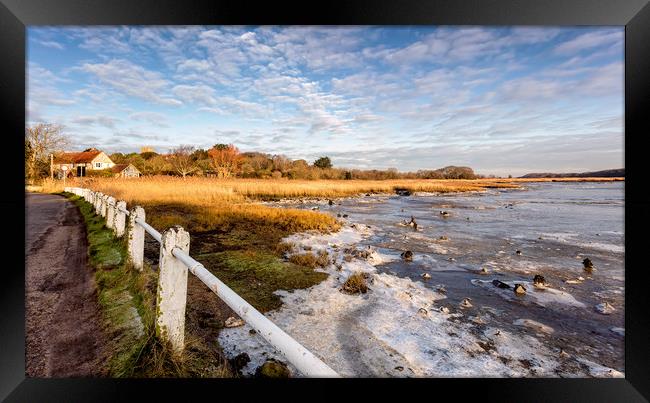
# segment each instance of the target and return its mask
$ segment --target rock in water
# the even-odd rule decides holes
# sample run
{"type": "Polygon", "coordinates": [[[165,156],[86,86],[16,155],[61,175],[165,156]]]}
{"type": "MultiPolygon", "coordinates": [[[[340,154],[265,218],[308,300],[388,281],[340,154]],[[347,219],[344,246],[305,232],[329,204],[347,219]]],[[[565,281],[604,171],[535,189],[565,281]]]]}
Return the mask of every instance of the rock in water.
{"type": "Polygon", "coordinates": [[[538,274],[534,276],[533,282],[534,286],[539,287],[546,287],[547,285],[546,281],[544,277],[544,276],[538,274]]]}
{"type": "Polygon", "coordinates": [[[612,305],[607,302],[603,302],[603,303],[596,305],[595,307],[598,312],[604,315],[608,315],[614,312],[616,310],[615,309],[612,305]]]}
{"type": "Polygon", "coordinates": [[[431,277],[432,276],[428,273],[423,273],[422,276],[423,279],[430,279],[431,277]]]}
{"type": "Polygon", "coordinates": [[[289,368],[283,363],[273,359],[268,359],[263,365],[257,368],[255,375],[256,377],[269,378],[289,378],[291,375],[289,368]]]}
{"type": "Polygon", "coordinates": [[[233,317],[230,317],[226,319],[225,323],[225,327],[229,328],[242,326],[244,325],[244,321],[241,319],[233,317]]]}
{"type": "Polygon", "coordinates": [[[412,251],[408,250],[404,252],[399,255],[406,261],[412,261],[413,259],[413,255],[412,251]]]}
{"type": "Polygon", "coordinates": [[[592,261],[588,258],[585,258],[583,261],[584,270],[588,272],[594,271],[593,270],[593,265],[592,261]]]}
{"type": "Polygon", "coordinates": [[[427,310],[423,308],[419,308],[418,313],[423,315],[427,315],[428,313],[428,311],[427,310]]]}
{"type": "Polygon", "coordinates": [[[526,289],[522,284],[516,283],[514,289],[515,294],[519,295],[523,295],[526,294],[526,289]]]}
{"type": "Polygon", "coordinates": [[[520,255],[523,253],[519,250],[518,249],[515,253],[517,254],[515,255],[520,255]]]}
{"type": "Polygon", "coordinates": [[[508,284],[496,279],[495,278],[492,282],[493,285],[499,288],[506,289],[512,288],[508,284]]]}
{"type": "Polygon", "coordinates": [[[445,314],[449,314],[450,311],[449,308],[443,306],[443,307],[440,308],[440,312],[445,314]]]}
{"type": "Polygon", "coordinates": [[[330,206],[334,205],[334,203],[331,199],[328,201],[328,205],[330,206]]]}
{"type": "Polygon", "coordinates": [[[463,308],[471,308],[473,306],[470,301],[472,300],[469,298],[464,298],[460,305],[463,308]]]}

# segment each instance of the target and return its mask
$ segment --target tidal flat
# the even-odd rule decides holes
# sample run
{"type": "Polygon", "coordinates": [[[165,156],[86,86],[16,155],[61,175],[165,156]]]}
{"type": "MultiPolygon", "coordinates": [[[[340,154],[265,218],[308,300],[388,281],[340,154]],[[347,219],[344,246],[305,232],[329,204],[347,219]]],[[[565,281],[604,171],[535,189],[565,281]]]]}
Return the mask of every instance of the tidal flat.
{"type": "MultiPolygon", "coordinates": [[[[266,315],[343,376],[482,377],[619,377],[624,375],[624,182],[540,182],[522,184],[522,189],[487,189],[479,192],[451,193],[374,194],[358,197],[268,203],[274,207],[315,210],[332,215],[343,224],[340,230],[326,234],[309,231],[283,237],[285,260],[297,254],[326,252],[330,263],[315,270],[327,274],[327,279],[309,288],[274,292],[283,304],[266,315]],[[367,292],[349,293],[342,289],[347,279],[361,272],[367,283],[367,292]],[[585,268],[584,260],[589,259],[594,266],[585,268]],[[411,251],[413,258],[405,259],[404,252],[411,251]]],[[[267,358],[283,359],[247,326],[221,330],[218,339],[228,357],[246,352],[252,360],[242,371],[249,374],[267,358]]]]}

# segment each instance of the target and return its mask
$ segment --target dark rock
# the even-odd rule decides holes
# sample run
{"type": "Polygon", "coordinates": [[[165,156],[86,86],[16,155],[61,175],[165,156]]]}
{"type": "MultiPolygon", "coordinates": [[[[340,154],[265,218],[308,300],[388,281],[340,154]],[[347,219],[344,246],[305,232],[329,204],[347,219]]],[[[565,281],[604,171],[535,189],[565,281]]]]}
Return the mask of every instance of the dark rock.
{"type": "Polygon", "coordinates": [[[449,212],[445,211],[440,211],[440,213],[439,214],[444,217],[447,217],[451,215],[449,212]]]}
{"type": "Polygon", "coordinates": [[[591,272],[593,269],[593,265],[592,261],[588,258],[585,258],[583,261],[584,270],[591,272]]]}
{"type": "Polygon", "coordinates": [[[348,214],[343,214],[342,217],[344,218],[348,218],[348,214]]]}
{"type": "Polygon", "coordinates": [[[538,274],[534,276],[533,283],[536,286],[546,286],[547,284],[545,279],[544,276],[538,274]]]}
{"type": "Polygon", "coordinates": [[[413,255],[412,251],[408,250],[400,254],[400,256],[405,260],[408,261],[412,261],[413,259],[413,255]]]}
{"type": "Polygon", "coordinates": [[[339,213],[337,213],[337,218],[340,218],[342,215],[339,213]]]}
{"type": "Polygon", "coordinates": [[[330,199],[328,202],[329,206],[335,205],[334,204],[334,202],[330,199]]]}
{"type": "Polygon", "coordinates": [[[254,329],[250,329],[249,332],[249,334],[254,335],[252,334],[256,334],[256,330],[254,329]]]}
{"type": "Polygon", "coordinates": [[[267,378],[289,378],[291,375],[289,368],[283,363],[273,359],[268,359],[263,365],[257,368],[255,375],[256,377],[267,378]]]}
{"type": "Polygon", "coordinates": [[[396,188],[395,190],[396,194],[400,195],[401,196],[409,196],[413,193],[407,189],[401,188],[396,188]]]}
{"type": "Polygon", "coordinates": [[[499,288],[506,289],[512,288],[507,284],[499,280],[495,279],[492,282],[493,285],[499,288]]]}
{"type": "Polygon", "coordinates": [[[243,368],[251,361],[249,355],[246,353],[242,353],[230,360],[230,362],[234,370],[238,372],[243,368]]]}
{"type": "Polygon", "coordinates": [[[518,255],[521,255],[523,253],[519,250],[518,249],[515,253],[518,255]]]}
{"type": "Polygon", "coordinates": [[[402,366],[398,366],[394,368],[396,369],[395,370],[399,371],[403,371],[404,369],[404,367],[402,366]]]}
{"type": "Polygon", "coordinates": [[[370,196],[369,192],[368,194],[367,192],[365,196],[370,196]]]}

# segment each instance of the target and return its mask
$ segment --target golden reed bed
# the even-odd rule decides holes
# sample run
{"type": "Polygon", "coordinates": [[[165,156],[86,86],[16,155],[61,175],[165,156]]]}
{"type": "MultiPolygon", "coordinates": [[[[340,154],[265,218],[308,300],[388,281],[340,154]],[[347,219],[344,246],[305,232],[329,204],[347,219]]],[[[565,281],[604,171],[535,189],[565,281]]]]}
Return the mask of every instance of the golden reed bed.
{"type": "MultiPolygon", "coordinates": [[[[137,204],[145,207],[155,223],[160,227],[176,224],[192,226],[196,230],[209,230],[237,221],[263,222],[294,231],[300,231],[313,229],[325,231],[339,228],[336,220],[329,215],[317,212],[294,209],[278,209],[255,202],[261,200],[289,198],[335,198],[370,193],[393,193],[400,189],[415,192],[454,192],[479,191],[489,188],[518,188],[520,182],[573,181],[612,181],[621,178],[531,178],[456,180],[303,180],[221,179],[197,177],[182,178],[166,176],[152,176],[132,179],[112,178],[89,178],[68,180],[68,186],[85,186],[123,200],[131,206],[137,204]]],[[[44,181],[43,192],[54,192],[64,190],[61,181],[44,181]]]]}

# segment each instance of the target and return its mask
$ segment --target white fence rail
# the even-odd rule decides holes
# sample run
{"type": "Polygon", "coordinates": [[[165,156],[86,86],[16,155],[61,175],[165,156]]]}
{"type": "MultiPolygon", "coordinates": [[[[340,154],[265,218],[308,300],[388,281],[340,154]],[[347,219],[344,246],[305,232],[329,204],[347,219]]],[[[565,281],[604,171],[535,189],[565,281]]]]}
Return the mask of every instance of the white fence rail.
{"type": "Polygon", "coordinates": [[[156,304],[158,336],[169,341],[177,353],[184,349],[184,328],[188,270],[198,278],[278,351],[305,376],[320,377],[339,377],[337,373],[257,310],[211,273],[204,266],[189,255],[189,234],[181,226],[175,226],[161,233],[145,222],[145,210],[138,205],[127,211],[125,202],[86,188],[66,187],[65,191],[80,196],[94,207],[96,213],[106,219],[106,226],[114,231],[117,237],[128,236],[128,258],[138,270],[143,270],[144,244],[145,231],[160,243],[160,251],[158,285],[156,304]]]}

